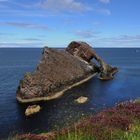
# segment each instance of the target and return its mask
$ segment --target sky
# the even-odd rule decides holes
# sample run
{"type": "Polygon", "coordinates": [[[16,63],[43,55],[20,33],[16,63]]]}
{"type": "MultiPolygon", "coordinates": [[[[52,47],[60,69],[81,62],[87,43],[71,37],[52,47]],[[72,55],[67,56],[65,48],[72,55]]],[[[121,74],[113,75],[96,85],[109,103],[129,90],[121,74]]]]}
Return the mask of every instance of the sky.
{"type": "Polygon", "coordinates": [[[42,47],[46,46],[53,47],[66,47],[72,40],[79,41],[84,41],[88,43],[93,47],[120,47],[140,47],[140,0],[0,0],[0,48],[11,47],[24,47],[28,48],[33,47],[42,47]]]}

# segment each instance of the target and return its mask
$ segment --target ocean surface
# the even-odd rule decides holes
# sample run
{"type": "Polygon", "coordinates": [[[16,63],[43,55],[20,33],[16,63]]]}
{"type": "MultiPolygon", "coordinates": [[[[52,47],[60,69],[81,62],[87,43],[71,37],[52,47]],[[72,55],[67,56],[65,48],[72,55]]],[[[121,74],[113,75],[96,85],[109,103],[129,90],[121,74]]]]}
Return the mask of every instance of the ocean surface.
{"type": "Polygon", "coordinates": [[[50,131],[64,126],[68,126],[80,118],[84,116],[93,114],[105,108],[113,106],[117,103],[128,100],[133,99],[140,97],[140,49],[132,48],[134,49],[95,49],[98,54],[108,63],[119,68],[119,71],[116,75],[114,80],[104,82],[95,77],[89,81],[71,90],[66,92],[61,98],[43,103],[40,104],[42,108],[41,112],[29,118],[25,117],[24,113],[27,105],[19,104],[16,100],[16,92],[20,79],[22,79],[25,72],[33,72],[36,67],[36,65],[39,61],[41,54],[42,49],[10,49],[0,49],[0,139],[5,137],[10,134],[17,133],[37,133],[45,131],[50,131]],[[78,105],[73,101],[80,96],[86,96],[90,99],[86,104],[78,105]]]}

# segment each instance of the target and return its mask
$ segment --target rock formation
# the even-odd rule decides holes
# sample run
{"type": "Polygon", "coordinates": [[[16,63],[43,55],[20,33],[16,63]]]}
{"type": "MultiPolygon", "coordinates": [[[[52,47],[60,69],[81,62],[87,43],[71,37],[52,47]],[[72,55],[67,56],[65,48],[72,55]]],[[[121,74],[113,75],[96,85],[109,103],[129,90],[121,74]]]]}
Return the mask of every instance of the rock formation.
{"type": "Polygon", "coordinates": [[[27,116],[30,116],[37,113],[41,110],[41,107],[38,105],[31,105],[33,106],[28,106],[25,112],[26,117],[27,116]]]}
{"type": "Polygon", "coordinates": [[[26,73],[23,79],[24,80],[21,80],[18,88],[16,98],[17,96],[17,100],[23,103],[27,102],[31,102],[45,100],[49,100],[57,98],[62,95],[65,91],[86,81],[93,77],[96,73],[100,71],[100,79],[111,79],[113,74],[116,72],[116,68],[113,68],[105,63],[93,50],[87,43],[81,42],[73,42],[72,41],[66,49],[66,50],[53,49],[51,48],[45,47],[43,51],[41,60],[36,69],[33,73],[26,73]],[[101,66],[98,68],[94,63],[90,61],[93,57],[94,58],[99,62],[101,66]]]}
{"type": "Polygon", "coordinates": [[[78,98],[74,101],[79,104],[83,104],[87,102],[88,101],[88,97],[86,97],[82,96],[78,98]]]}
{"type": "Polygon", "coordinates": [[[100,65],[99,70],[100,74],[99,78],[102,80],[108,80],[113,79],[113,75],[119,70],[115,67],[112,67],[103,61],[95,52],[91,46],[84,42],[78,42],[74,41],[70,43],[66,49],[66,51],[67,51],[73,55],[81,58],[85,61],[89,63],[92,58],[94,58],[100,65]]]}
{"type": "Polygon", "coordinates": [[[72,55],[64,50],[50,49],[52,48],[45,47],[43,51],[42,58],[36,69],[34,73],[26,73],[24,77],[20,82],[20,84],[17,91],[17,97],[18,101],[23,102],[30,102],[44,100],[48,100],[56,98],[63,94],[64,91],[83,82],[84,82],[92,77],[96,72],[96,71],[93,66],[83,61],[72,55]]]}

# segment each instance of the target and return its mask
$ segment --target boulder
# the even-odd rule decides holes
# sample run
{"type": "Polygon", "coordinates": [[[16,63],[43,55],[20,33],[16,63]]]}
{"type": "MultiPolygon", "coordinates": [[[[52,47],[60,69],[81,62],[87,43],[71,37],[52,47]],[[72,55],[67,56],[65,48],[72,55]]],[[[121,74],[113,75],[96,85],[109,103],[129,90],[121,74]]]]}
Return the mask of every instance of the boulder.
{"type": "Polygon", "coordinates": [[[28,106],[25,112],[26,117],[27,116],[30,116],[39,112],[41,108],[39,105],[31,105],[33,106],[28,106]]]}
{"type": "Polygon", "coordinates": [[[87,102],[88,101],[88,97],[86,97],[82,96],[78,98],[74,101],[77,103],[82,104],[87,102]]]}

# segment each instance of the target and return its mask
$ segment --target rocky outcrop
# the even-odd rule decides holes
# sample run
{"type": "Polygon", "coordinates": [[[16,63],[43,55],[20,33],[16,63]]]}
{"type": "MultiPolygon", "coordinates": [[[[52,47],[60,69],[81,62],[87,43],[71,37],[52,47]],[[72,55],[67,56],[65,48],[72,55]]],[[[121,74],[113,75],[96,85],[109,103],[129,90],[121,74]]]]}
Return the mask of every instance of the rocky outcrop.
{"type": "Polygon", "coordinates": [[[86,103],[88,101],[88,97],[80,96],[82,97],[77,98],[75,101],[76,103],[81,104],[86,103]]]}
{"type": "Polygon", "coordinates": [[[92,47],[87,44],[88,43],[82,42],[78,42],[74,41],[70,43],[66,49],[66,51],[75,56],[79,57],[84,60],[88,62],[90,62],[90,60],[94,57],[93,52],[93,51],[92,47]]]}
{"type": "Polygon", "coordinates": [[[26,73],[23,79],[24,80],[21,80],[18,88],[16,98],[17,96],[17,100],[23,103],[30,102],[45,100],[49,100],[57,98],[61,96],[65,91],[86,81],[93,77],[97,72],[97,71],[100,72],[100,78],[105,79],[111,79],[113,74],[116,72],[116,69],[108,65],[99,57],[87,43],[83,42],[73,42],[69,44],[69,46],[64,50],[53,49],[51,48],[45,47],[43,51],[41,60],[36,69],[33,73],[26,73]],[[100,67],[98,68],[94,63],[90,61],[93,57],[94,58],[100,63],[100,67]]]}
{"type": "Polygon", "coordinates": [[[99,70],[100,76],[99,74],[99,79],[104,80],[108,80],[113,79],[113,75],[118,71],[117,67],[112,67],[103,61],[96,53],[91,46],[84,42],[79,42],[73,41],[73,43],[72,41],[66,49],[66,51],[67,51],[73,55],[78,57],[89,63],[92,58],[94,58],[99,64],[100,65],[99,70]]]}
{"type": "Polygon", "coordinates": [[[26,110],[25,109],[25,114],[26,116],[30,116],[37,113],[41,110],[41,107],[38,105],[31,105],[33,106],[28,106],[26,110]]]}
{"type": "Polygon", "coordinates": [[[20,84],[17,91],[17,100],[21,102],[31,102],[35,101],[48,100],[56,98],[60,96],[64,93],[64,91],[84,82],[90,79],[96,72],[95,68],[91,65],[82,61],[76,57],[64,50],[59,50],[46,47],[45,47],[42,54],[42,58],[36,69],[34,73],[26,73],[24,77],[20,82],[20,84]]]}

